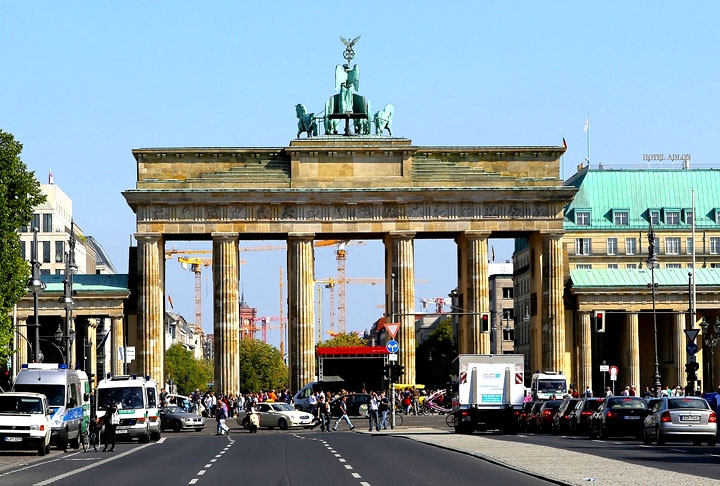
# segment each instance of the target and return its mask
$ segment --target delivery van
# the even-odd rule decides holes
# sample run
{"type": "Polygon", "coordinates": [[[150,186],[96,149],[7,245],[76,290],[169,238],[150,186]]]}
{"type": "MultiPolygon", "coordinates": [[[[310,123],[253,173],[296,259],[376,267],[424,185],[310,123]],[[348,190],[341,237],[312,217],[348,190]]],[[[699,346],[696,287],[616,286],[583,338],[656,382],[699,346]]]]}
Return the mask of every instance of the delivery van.
{"type": "Polygon", "coordinates": [[[136,438],[142,443],[148,443],[150,439],[157,440],[161,438],[159,411],[159,395],[155,381],[135,375],[117,375],[107,377],[99,382],[96,394],[96,414],[97,418],[103,418],[110,403],[116,404],[120,418],[120,422],[116,429],[116,435],[118,439],[126,438],[131,439],[136,438]]]}
{"type": "Polygon", "coordinates": [[[46,398],[43,394],[24,392],[9,392],[0,394],[0,449],[35,450],[40,457],[49,452],[51,436],[50,410],[46,398]]]}

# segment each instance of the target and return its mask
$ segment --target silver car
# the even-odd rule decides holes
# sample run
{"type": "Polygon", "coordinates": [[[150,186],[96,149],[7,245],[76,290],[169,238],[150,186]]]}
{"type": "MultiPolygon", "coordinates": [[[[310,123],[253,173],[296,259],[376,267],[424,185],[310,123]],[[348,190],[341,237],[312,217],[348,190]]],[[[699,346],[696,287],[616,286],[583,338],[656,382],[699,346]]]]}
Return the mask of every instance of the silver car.
{"type": "Polygon", "coordinates": [[[664,445],[666,441],[692,441],[695,445],[699,445],[703,442],[707,442],[709,446],[716,446],[717,422],[717,416],[704,398],[691,396],[685,397],[664,397],[655,403],[649,415],[645,418],[643,438],[646,445],[652,444],[653,439],[659,445],[664,445]]]}

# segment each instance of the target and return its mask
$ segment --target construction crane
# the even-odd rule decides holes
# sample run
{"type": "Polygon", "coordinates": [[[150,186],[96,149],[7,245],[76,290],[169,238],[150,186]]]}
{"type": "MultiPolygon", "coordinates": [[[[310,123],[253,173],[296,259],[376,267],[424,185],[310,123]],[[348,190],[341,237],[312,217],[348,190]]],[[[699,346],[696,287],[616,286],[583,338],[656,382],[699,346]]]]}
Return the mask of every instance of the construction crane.
{"type": "Polygon", "coordinates": [[[193,272],[194,273],[195,297],[195,327],[202,329],[201,280],[201,267],[203,266],[207,267],[211,264],[211,260],[194,257],[187,257],[179,256],[178,259],[182,267],[193,272]]]}
{"type": "Polygon", "coordinates": [[[317,285],[317,342],[322,342],[322,293],[323,287],[329,289],[329,298],[330,302],[329,306],[330,312],[330,326],[331,330],[334,330],[335,318],[335,308],[334,295],[335,279],[331,278],[325,279],[316,279],[315,281],[317,285]]]}

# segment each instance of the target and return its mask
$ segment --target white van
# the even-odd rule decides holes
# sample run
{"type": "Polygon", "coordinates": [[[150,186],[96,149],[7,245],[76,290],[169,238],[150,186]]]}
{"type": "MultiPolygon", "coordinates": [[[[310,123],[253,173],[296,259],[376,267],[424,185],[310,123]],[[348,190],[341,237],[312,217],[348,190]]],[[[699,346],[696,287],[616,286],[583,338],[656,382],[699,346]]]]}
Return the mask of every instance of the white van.
{"type": "Polygon", "coordinates": [[[136,376],[120,375],[101,380],[98,385],[96,393],[96,416],[100,418],[104,417],[108,405],[113,402],[117,405],[121,423],[116,427],[116,437],[136,438],[143,443],[147,443],[150,439],[159,440],[161,436],[158,408],[159,404],[159,395],[156,383],[152,380],[136,376]]]}
{"type": "Polygon", "coordinates": [[[533,400],[549,400],[553,398],[561,399],[566,392],[568,387],[567,378],[561,373],[546,371],[544,372],[537,372],[532,375],[531,384],[531,391],[533,400]]]}
{"type": "Polygon", "coordinates": [[[7,392],[0,394],[0,449],[37,450],[39,456],[43,456],[49,452],[51,437],[51,424],[50,417],[51,411],[45,395],[36,393],[7,392]]]}
{"type": "Polygon", "coordinates": [[[79,447],[83,420],[88,422],[90,409],[89,398],[90,387],[87,375],[84,371],[68,369],[66,364],[37,363],[23,364],[15,380],[12,392],[25,392],[40,393],[45,395],[52,413],[51,417],[52,431],[51,443],[61,450],[66,450],[69,445],[75,449],[79,447]]]}

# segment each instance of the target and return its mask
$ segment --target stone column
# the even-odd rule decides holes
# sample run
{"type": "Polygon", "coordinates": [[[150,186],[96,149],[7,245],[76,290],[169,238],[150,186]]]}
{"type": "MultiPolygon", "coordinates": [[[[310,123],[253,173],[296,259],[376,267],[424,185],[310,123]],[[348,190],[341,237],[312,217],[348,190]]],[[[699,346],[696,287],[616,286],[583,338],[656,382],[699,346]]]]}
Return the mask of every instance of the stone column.
{"type": "Polygon", "coordinates": [[[32,339],[27,335],[28,327],[26,318],[17,318],[16,322],[17,332],[15,333],[14,340],[16,344],[17,353],[16,354],[16,366],[12,371],[16,375],[23,363],[28,363],[33,359],[35,350],[33,350],[32,357],[29,352],[28,342],[32,339]]]}
{"type": "Polygon", "coordinates": [[[562,233],[543,234],[543,263],[542,267],[543,293],[543,337],[543,343],[547,350],[546,356],[548,361],[543,360],[543,369],[548,370],[559,371],[567,369],[565,361],[565,324],[563,296],[564,292],[563,253],[562,252],[562,233]]]}
{"type": "Polygon", "coordinates": [[[686,343],[687,339],[684,332],[686,321],[686,316],[683,314],[675,314],[671,317],[673,318],[674,349],[676,377],[677,378],[675,383],[668,383],[671,387],[679,385],[684,389],[687,385],[687,374],[685,371],[685,364],[688,362],[687,357],[686,343]]]}
{"type": "Polygon", "coordinates": [[[135,235],[138,245],[137,253],[138,275],[138,339],[136,343],[136,368],[139,374],[146,375],[157,381],[161,387],[164,382],[164,248],[164,241],[161,233],[139,233],[135,235]]]}
{"type": "Polygon", "coordinates": [[[125,374],[125,368],[123,360],[119,352],[119,348],[125,346],[124,335],[124,320],[122,316],[113,316],[111,323],[111,345],[110,362],[112,375],[121,375],[125,374]]]}
{"type": "Polygon", "coordinates": [[[91,373],[97,378],[97,345],[98,343],[97,338],[98,320],[95,318],[87,318],[87,335],[86,340],[88,344],[89,349],[84,352],[90,351],[87,357],[88,362],[86,371],[88,375],[91,373]]]}
{"type": "Polygon", "coordinates": [[[482,313],[489,313],[488,240],[489,232],[468,231],[461,234],[457,240],[459,255],[460,290],[463,295],[464,308],[458,310],[464,312],[459,321],[465,341],[460,349],[466,350],[461,352],[476,354],[490,354],[490,330],[491,324],[488,318],[488,330],[482,331],[482,313]]]}
{"type": "Polygon", "coordinates": [[[239,348],[240,331],[239,302],[239,233],[232,233],[216,232],[211,234],[213,241],[213,256],[212,261],[214,308],[214,387],[216,393],[238,393],[240,389],[239,348]]]}
{"type": "Polygon", "coordinates": [[[391,296],[393,321],[400,324],[396,339],[399,345],[398,362],[404,368],[404,376],[400,377],[403,382],[411,384],[416,384],[416,369],[415,346],[416,339],[415,316],[414,253],[414,241],[415,233],[409,232],[391,232],[385,237],[386,259],[386,282],[394,283],[394,289],[390,288],[391,296]]]}
{"type": "Polygon", "coordinates": [[[290,389],[294,392],[298,391],[307,383],[314,380],[317,374],[314,347],[314,258],[313,243],[314,233],[289,233],[288,238],[287,266],[288,270],[288,342],[290,389]]]}
{"type": "Polygon", "coordinates": [[[580,312],[576,324],[576,346],[575,357],[577,365],[577,376],[576,385],[579,392],[583,391],[588,384],[594,392],[596,392],[596,396],[603,396],[598,394],[593,385],[592,376],[592,339],[591,316],[589,312],[580,312]]]}
{"type": "Polygon", "coordinates": [[[637,395],[642,395],[644,388],[640,372],[640,350],[638,320],[638,314],[634,312],[626,314],[625,322],[625,346],[623,358],[625,369],[620,371],[627,373],[627,380],[623,379],[626,384],[636,387],[637,395]]]}

